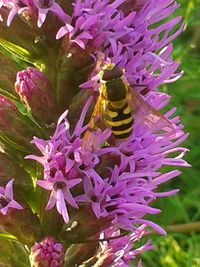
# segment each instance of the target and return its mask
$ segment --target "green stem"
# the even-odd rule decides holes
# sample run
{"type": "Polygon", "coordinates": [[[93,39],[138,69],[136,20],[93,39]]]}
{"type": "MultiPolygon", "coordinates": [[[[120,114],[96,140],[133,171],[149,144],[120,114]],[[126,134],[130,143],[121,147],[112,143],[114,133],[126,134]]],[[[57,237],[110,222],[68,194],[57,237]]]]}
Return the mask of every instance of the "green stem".
{"type": "Polygon", "coordinates": [[[164,227],[165,230],[169,233],[189,233],[193,231],[198,232],[200,232],[200,221],[196,221],[198,222],[193,222],[184,224],[180,224],[168,226],[164,227]]]}

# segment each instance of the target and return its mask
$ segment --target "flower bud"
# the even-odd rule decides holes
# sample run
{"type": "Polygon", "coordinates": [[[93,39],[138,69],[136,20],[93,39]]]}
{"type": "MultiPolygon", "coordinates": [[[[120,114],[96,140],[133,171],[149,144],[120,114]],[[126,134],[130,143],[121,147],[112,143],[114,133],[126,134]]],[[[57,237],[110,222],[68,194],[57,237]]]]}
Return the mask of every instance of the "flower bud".
{"type": "Polygon", "coordinates": [[[64,259],[64,250],[62,244],[58,242],[52,237],[47,237],[38,243],[35,243],[33,247],[31,249],[31,257],[30,255],[31,262],[31,266],[34,267],[50,267],[48,266],[57,267],[61,267],[63,263],[64,259]]]}
{"type": "Polygon", "coordinates": [[[18,93],[20,97],[22,102],[26,105],[27,109],[31,111],[35,119],[40,123],[49,124],[53,122],[55,117],[55,109],[53,101],[52,93],[49,81],[44,74],[35,68],[29,67],[25,70],[24,70],[17,73],[17,79],[15,85],[15,89],[17,93],[18,93]]]}

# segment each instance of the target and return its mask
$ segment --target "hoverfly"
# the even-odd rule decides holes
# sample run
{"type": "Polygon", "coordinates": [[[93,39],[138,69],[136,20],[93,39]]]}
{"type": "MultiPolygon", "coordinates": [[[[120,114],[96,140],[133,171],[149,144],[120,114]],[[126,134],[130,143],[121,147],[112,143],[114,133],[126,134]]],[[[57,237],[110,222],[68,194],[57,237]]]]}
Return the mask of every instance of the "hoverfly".
{"type": "Polygon", "coordinates": [[[86,131],[84,138],[83,143],[86,148],[91,144],[91,134],[93,130],[97,130],[98,121],[103,122],[106,127],[110,128],[113,136],[119,141],[123,141],[128,139],[131,134],[133,130],[134,119],[134,115],[138,112],[140,113],[142,118],[141,123],[150,128],[153,132],[156,131],[174,132],[173,125],[157,110],[149,104],[145,102],[143,98],[140,94],[135,92],[135,89],[130,86],[128,82],[124,76],[124,70],[111,62],[107,62],[101,69],[98,74],[99,80],[99,95],[96,103],[90,120],[88,126],[88,131],[86,131]]]}

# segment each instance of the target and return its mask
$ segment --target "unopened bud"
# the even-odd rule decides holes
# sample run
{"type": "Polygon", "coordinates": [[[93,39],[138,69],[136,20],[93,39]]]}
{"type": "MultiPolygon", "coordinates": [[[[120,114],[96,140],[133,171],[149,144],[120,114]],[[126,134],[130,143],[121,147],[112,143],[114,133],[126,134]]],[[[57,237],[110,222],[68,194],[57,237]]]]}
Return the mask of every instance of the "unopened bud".
{"type": "Polygon", "coordinates": [[[44,74],[35,68],[29,67],[25,70],[21,71],[17,73],[17,79],[15,85],[15,89],[17,93],[18,93],[20,97],[22,102],[26,105],[27,109],[30,110],[34,117],[39,123],[43,123],[49,125],[54,121],[55,117],[55,108],[53,100],[52,93],[49,81],[44,74]]]}
{"type": "Polygon", "coordinates": [[[64,259],[64,252],[63,245],[55,240],[53,237],[46,237],[46,238],[39,242],[34,244],[34,245],[31,249],[31,257],[30,255],[31,262],[31,266],[34,267],[50,267],[48,266],[56,267],[60,267],[63,265],[64,259]]]}

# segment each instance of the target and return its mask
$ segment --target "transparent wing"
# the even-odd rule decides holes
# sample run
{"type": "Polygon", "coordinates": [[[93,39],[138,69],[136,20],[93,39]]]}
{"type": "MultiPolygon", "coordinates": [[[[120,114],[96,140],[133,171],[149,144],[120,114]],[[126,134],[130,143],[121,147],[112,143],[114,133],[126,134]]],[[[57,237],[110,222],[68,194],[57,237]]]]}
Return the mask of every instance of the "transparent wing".
{"type": "Polygon", "coordinates": [[[141,123],[146,126],[153,132],[166,132],[175,133],[175,130],[172,124],[157,110],[149,104],[145,102],[145,101],[140,94],[135,92],[134,88],[129,87],[128,92],[128,101],[131,106],[132,106],[134,114],[138,114],[137,118],[139,119],[139,123],[141,123]]]}
{"type": "Polygon", "coordinates": [[[104,110],[102,98],[99,96],[94,108],[94,109],[89,122],[88,125],[88,129],[87,129],[83,138],[83,142],[82,147],[84,150],[88,150],[92,149],[92,148],[95,143],[95,132],[99,127],[100,129],[103,122],[103,116],[104,110]]]}

